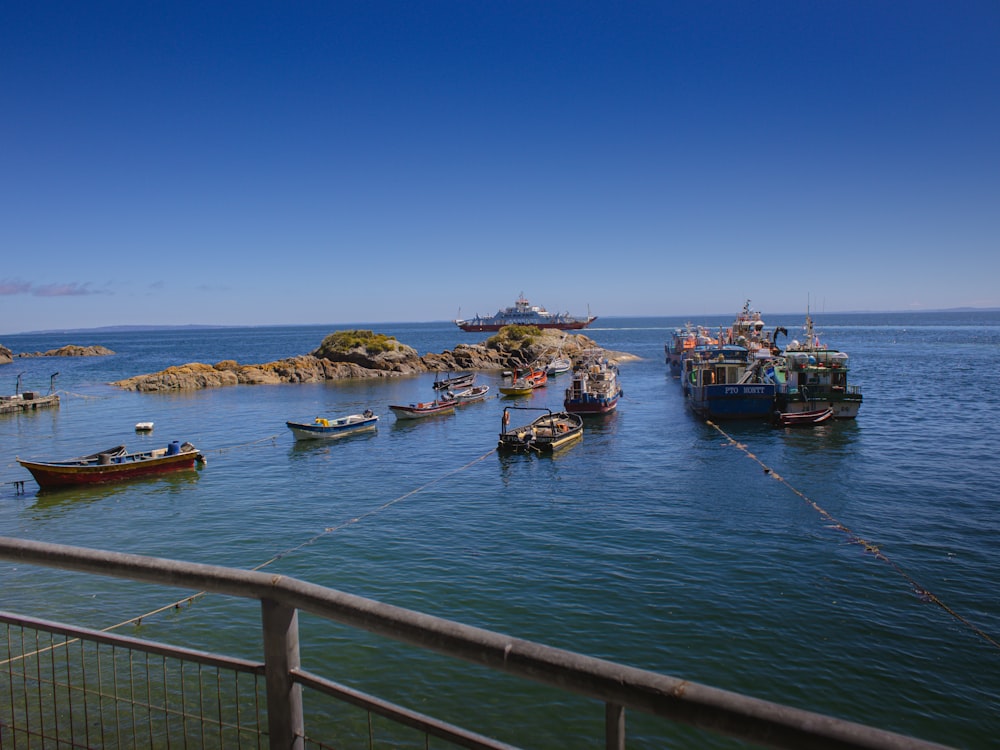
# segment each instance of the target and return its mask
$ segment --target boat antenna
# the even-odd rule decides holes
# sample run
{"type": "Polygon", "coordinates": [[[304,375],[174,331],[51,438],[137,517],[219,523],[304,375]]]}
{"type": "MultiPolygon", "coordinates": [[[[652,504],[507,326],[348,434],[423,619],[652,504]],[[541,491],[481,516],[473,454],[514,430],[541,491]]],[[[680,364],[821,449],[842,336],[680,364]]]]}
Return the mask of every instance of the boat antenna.
{"type": "Polygon", "coordinates": [[[57,371],[50,376],[50,387],[49,392],[50,394],[54,392],[54,382],[55,378],[59,375],[59,372],[57,371]]]}

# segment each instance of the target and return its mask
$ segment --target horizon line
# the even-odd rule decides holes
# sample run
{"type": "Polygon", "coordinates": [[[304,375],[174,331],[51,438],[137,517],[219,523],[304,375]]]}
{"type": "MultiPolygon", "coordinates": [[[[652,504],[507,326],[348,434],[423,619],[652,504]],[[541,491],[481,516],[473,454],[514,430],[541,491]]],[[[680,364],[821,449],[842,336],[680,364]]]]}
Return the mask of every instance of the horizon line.
{"type": "MultiPolygon", "coordinates": [[[[328,326],[424,324],[443,323],[454,323],[454,319],[435,319],[414,321],[359,321],[340,323],[275,323],[253,324],[205,324],[201,323],[179,324],[160,324],[114,325],[74,328],[56,328],[6,333],[0,333],[0,337],[11,336],[93,332],[114,332],[201,329],[266,328],[328,326]]],[[[1000,312],[1000,307],[953,307],[945,308],[922,309],[823,311],[820,315],[906,314],[978,312],[1000,312]]],[[[692,316],[686,315],[632,315],[624,314],[599,316],[600,319],[641,318],[687,318],[692,316]]],[[[709,313],[701,317],[724,317],[733,313],[709,313]]],[[[802,315],[801,311],[794,313],[768,313],[774,316],[802,315]]]]}

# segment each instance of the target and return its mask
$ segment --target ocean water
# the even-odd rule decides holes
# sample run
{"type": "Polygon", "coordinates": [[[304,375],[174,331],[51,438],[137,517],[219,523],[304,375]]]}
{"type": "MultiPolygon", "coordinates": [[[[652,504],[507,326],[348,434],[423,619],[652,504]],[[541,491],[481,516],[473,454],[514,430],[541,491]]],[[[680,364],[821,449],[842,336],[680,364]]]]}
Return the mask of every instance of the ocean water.
{"type": "MultiPolygon", "coordinates": [[[[822,341],[851,355],[850,383],[862,386],[865,400],[858,420],[806,429],[778,429],[755,423],[706,424],[689,413],[663,359],[663,345],[683,318],[603,318],[585,332],[600,345],[641,357],[620,367],[624,396],[615,415],[587,423],[584,441],[553,458],[493,453],[505,400],[494,398],[440,418],[397,423],[387,405],[429,399],[434,375],[306,385],[244,386],[175,394],[127,394],[108,382],[193,361],[258,363],[307,352],[338,327],[364,327],[395,336],[424,354],[486,337],[461,332],[448,322],[21,335],[0,338],[14,352],[43,351],[67,344],[101,344],[117,352],[109,357],[19,359],[0,369],[0,393],[13,393],[19,372],[22,390],[46,391],[54,371],[61,408],[0,417],[0,526],[4,535],[246,568],[257,567],[500,632],[956,746],[991,747],[1000,735],[1000,495],[995,478],[1000,392],[994,373],[1000,350],[1000,312],[814,315],[822,341]],[[66,458],[125,442],[131,449],[158,447],[174,440],[193,442],[209,459],[201,471],[107,487],[42,494],[14,457],[66,458]],[[356,412],[369,407],[382,417],[377,431],[328,443],[296,444],[283,422],[356,412]],[[153,434],[133,433],[138,421],[155,421],[153,434]]],[[[593,746],[601,735],[602,707],[504,678],[489,683],[478,670],[305,617],[301,620],[304,664],[347,684],[457,722],[476,715],[480,732],[534,747],[593,746]]],[[[102,628],[178,600],[183,592],[2,563],[3,608],[102,628]]],[[[143,620],[143,636],[258,658],[258,608],[245,602],[207,596],[175,611],[143,620]]],[[[630,747],[732,747],[735,743],[629,715],[630,747]]],[[[528,398],[531,406],[560,408],[565,374],[528,398]]],[[[765,316],[766,323],[800,333],[805,316],[765,316]]],[[[497,387],[499,377],[486,372],[479,380],[497,387]]],[[[695,322],[727,325],[726,317],[695,322]]]]}

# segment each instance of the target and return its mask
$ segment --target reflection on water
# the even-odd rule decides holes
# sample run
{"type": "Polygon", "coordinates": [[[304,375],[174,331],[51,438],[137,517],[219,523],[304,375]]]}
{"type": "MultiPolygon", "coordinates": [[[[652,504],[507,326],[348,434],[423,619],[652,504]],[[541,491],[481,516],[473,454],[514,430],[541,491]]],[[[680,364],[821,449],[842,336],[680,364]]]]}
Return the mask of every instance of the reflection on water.
{"type": "Polygon", "coordinates": [[[294,440],[291,446],[290,455],[293,459],[305,455],[321,453],[327,453],[339,446],[347,445],[354,442],[369,440],[377,435],[379,429],[373,428],[349,433],[316,439],[294,440]]]}
{"type": "Polygon", "coordinates": [[[158,476],[140,477],[120,482],[54,489],[37,490],[34,504],[29,508],[34,518],[52,518],[75,508],[129,494],[149,496],[162,495],[178,495],[187,491],[197,483],[201,470],[196,464],[196,468],[180,470],[158,476]]]}

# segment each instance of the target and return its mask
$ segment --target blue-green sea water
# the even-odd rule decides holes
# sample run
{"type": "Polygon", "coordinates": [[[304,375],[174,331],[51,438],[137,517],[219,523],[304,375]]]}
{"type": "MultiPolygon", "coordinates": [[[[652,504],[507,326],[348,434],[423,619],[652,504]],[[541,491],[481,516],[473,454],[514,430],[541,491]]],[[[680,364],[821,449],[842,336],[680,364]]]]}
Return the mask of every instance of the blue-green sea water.
{"type": "MultiPolygon", "coordinates": [[[[554,458],[494,454],[504,400],[494,398],[445,417],[397,424],[387,405],[431,398],[433,375],[308,385],[244,386],[170,394],[123,393],[108,382],[189,362],[259,363],[309,352],[338,327],[365,327],[394,336],[425,354],[487,337],[459,332],[450,322],[19,335],[0,338],[14,352],[44,351],[67,344],[104,345],[116,352],[108,357],[18,359],[0,369],[0,393],[13,393],[19,372],[22,390],[46,391],[54,371],[61,408],[0,417],[0,528],[4,535],[246,568],[272,561],[264,569],[496,631],[960,747],[990,747],[1000,735],[1000,497],[996,476],[1000,413],[1000,313],[814,315],[824,343],[851,354],[851,382],[862,387],[865,399],[858,420],[801,430],[746,423],[720,425],[739,445],[689,413],[664,361],[663,346],[680,318],[603,318],[585,332],[600,345],[641,357],[620,367],[624,396],[615,415],[587,423],[583,441],[554,458]],[[193,442],[209,459],[200,471],[106,487],[42,494],[14,457],[67,458],[125,442],[131,449],[161,447],[174,440],[193,442]],[[295,444],[284,423],[365,410],[381,415],[378,431],[329,443],[295,444]],[[151,435],[132,431],[138,421],[156,422],[151,435]]],[[[475,716],[478,731],[532,747],[596,746],[601,735],[602,707],[505,678],[489,683],[478,670],[304,617],[301,624],[305,667],[359,688],[460,723],[475,716]]],[[[102,628],[177,600],[183,592],[2,563],[2,608],[102,628]]],[[[251,603],[208,596],[180,609],[143,620],[143,636],[259,658],[259,610],[251,603]]],[[[630,715],[630,747],[731,747],[733,743],[630,715]]],[[[556,378],[530,398],[531,405],[558,408],[567,382],[556,378]]],[[[805,316],[764,316],[768,326],[784,325],[795,338],[805,316]]],[[[730,317],[693,322],[726,326],[730,317]]],[[[496,391],[497,374],[479,376],[496,391]]]]}

